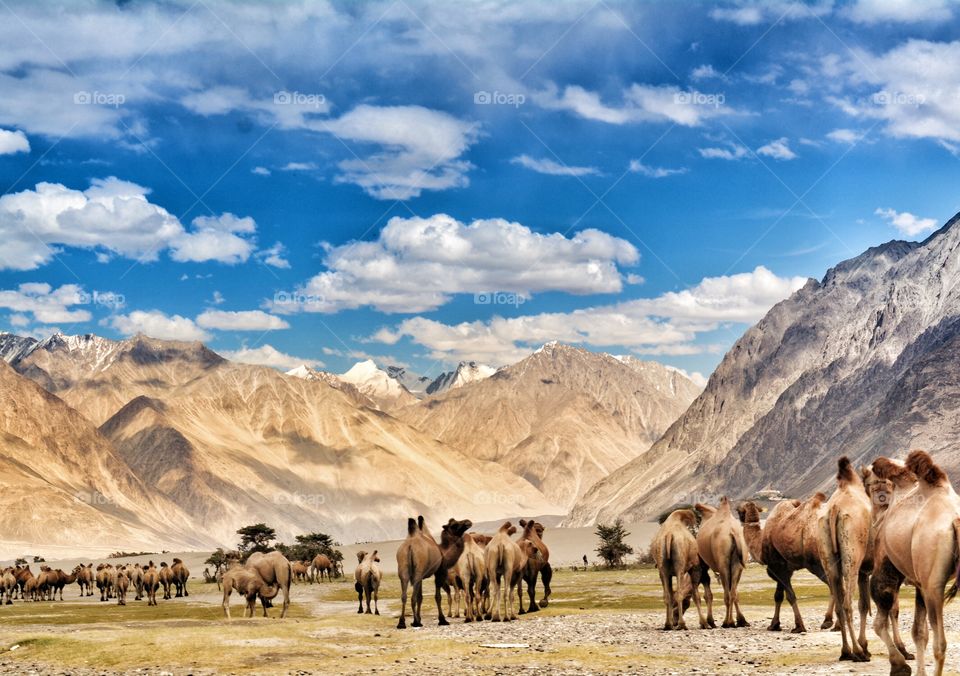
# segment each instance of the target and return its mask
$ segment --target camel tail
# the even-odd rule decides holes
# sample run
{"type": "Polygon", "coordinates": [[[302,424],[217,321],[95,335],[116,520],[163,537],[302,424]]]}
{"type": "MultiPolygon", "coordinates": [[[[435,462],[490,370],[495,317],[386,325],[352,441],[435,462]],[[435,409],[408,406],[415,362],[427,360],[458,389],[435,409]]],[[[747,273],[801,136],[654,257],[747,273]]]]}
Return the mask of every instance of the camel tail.
{"type": "Polygon", "coordinates": [[[960,591],[960,519],[954,519],[953,524],[953,528],[955,536],[955,558],[957,561],[957,565],[955,569],[953,582],[948,589],[945,595],[945,602],[952,600],[960,591]]]}
{"type": "Polygon", "coordinates": [[[408,518],[408,535],[414,534],[417,530],[417,521],[412,518],[408,518]]]}
{"type": "Polygon", "coordinates": [[[667,533],[664,538],[661,547],[661,558],[666,570],[670,570],[669,564],[672,560],[673,544],[673,539],[671,534],[667,533]]]}
{"type": "Polygon", "coordinates": [[[840,548],[838,526],[838,520],[841,516],[835,512],[835,508],[832,508],[828,516],[829,527],[830,531],[830,541],[832,549],[832,554],[837,555],[840,553],[840,548]]]}
{"type": "Polygon", "coordinates": [[[730,579],[734,580],[734,567],[738,559],[744,569],[746,566],[746,557],[742,547],[741,547],[737,537],[733,534],[731,534],[731,538],[735,555],[730,558],[729,571],[730,579]]]}

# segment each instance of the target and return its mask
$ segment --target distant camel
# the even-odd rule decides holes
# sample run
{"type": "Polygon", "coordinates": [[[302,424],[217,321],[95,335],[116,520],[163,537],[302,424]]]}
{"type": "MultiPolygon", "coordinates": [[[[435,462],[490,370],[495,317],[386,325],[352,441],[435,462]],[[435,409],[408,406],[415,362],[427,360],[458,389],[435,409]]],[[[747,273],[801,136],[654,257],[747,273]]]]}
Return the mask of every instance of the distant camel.
{"type": "Polygon", "coordinates": [[[77,573],[74,569],[73,573],[68,574],[61,569],[56,569],[57,578],[54,584],[55,591],[59,593],[59,600],[63,601],[63,591],[66,585],[74,583],[77,578],[77,573]]]}
{"type": "Polygon", "coordinates": [[[13,567],[6,567],[0,574],[0,595],[5,605],[12,605],[12,598],[16,591],[17,587],[17,581],[15,576],[13,567]]]}
{"type": "Polygon", "coordinates": [[[913,637],[916,645],[918,674],[924,674],[924,662],[929,626],[933,634],[934,673],[939,676],[943,670],[947,645],[943,617],[943,604],[957,595],[960,582],[958,551],[960,544],[960,498],[954,490],[948,477],[925,451],[914,450],[907,456],[906,467],[918,479],[917,487],[889,506],[877,539],[882,543],[883,559],[876,567],[871,583],[871,593],[879,608],[874,627],[887,645],[892,676],[908,675],[910,671],[901,650],[896,646],[887,629],[897,592],[906,578],[916,585],[913,637]],[[952,583],[945,594],[946,582],[952,583]]]}
{"type": "Polygon", "coordinates": [[[163,589],[163,599],[167,600],[172,598],[171,589],[173,586],[173,572],[170,567],[166,562],[161,562],[159,572],[160,583],[163,589]]]}
{"type": "Polygon", "coordinates": [[[27,581],[34,576],[28,565],[24,565],[23,567],[17,566],[14,567],[14,577],[16,579],[21,601],[25,599],[25,589],[27,581]]]}
{"type": "Polygon", "coordinates": [[[838,459],[837,488],[823,508],[819,520],[820,555],[838,617],[842,641],[841,660],[870,661],[865,627],[870,610],[869,578],[873,568],[873,519],[871,502],[860,476],[854,469],[849,459],[845,456],[838,459]],[[853,593],[856,588],[859,592],[860,631],[858,637],[854,637],[853,610],[853,593]]]}
{"type": "Polygon", "coordinates": [[[131,567],[127,565],[127,574],[131,584],[134,588],[135,592],[135,600],[142,600],[143,596],[143,569],[140,563],[136,563],[131,567]]]}
{"type": "MultiPolygon", "coordinates": [[[[285,618],[289,609],[290,599],[290,588],[292,580],[292,567],[288,559],[281,553],[277,551],[266,553],[254,552],[247,560],[244,567],[255,571],[264,581],[268,586],[277,586],[283,593],[283,604],[280,617],[285,618]]],[[[264,615],[265,617],[268,604],[264,602],[264,615]]],[[[268,597],[267,602],[274,597],[268,597]]],[[[224,591],[228,586],[224,584],[224,591]]]]}
{"type": "Polygon", "coordinates": [[[311,566],[311,577],[312,581],[323,581],[324,572],[326,573],[327,581],[332,581],[332,573],[334,569],[331,559],[327,556],[323,554],[319,554],[314,557],[311,566]]]}
{"type": "Polygon", "coordinates": [[[115,585],[117,601],[118,605],[126,606],[126,596],[130,581],[125,567],[121,567],[117,572],[115,585]]]}
{"type": "Polygon", "coordinates": [[[77,582],[80,588],[80,596],[92,596],[95,582],[95,575],[92,562],[85,566],[79,564],[75,570],[77,577],[77,582]]]}
{"type": "Polygon", "coordinates": [[[531,612],[537,612],[540,607],[547,607],[550,593],[550,580],[552,573],[549,562],[550,550],[541,538],[544,531],[544,525],[532,520],[520,520],[519,524],[523,530],[518,542],[526,557],[526,564],[522,572],[522,580],[518,587],[518,596],[520,596],[520,613],[531,612]],[[543,573],[544,595],[539,607],[535,602],[536,584],[541,572],[543,573]],[[522,582],[526,582],[529,601],[529,608],[524,611],[521,590],[522,582]]]}
{"type": "Polygon", "coordinates": [[[154,563],[150,561],[147,568],[143,571],[143,587],[148,599],[148,606],[157,606],[156,594],[161,585],[159,572],[154,563]]]}
{"type": "Polygon", "coordinates": [[[513,599],[513,593],[515,586],[519,597],[519,587],[526,564],[527,556],[517,542],[513,541],[510,536],[516,533],[516,528],[508,521],[503,524],[487,546],[485,553],[485,560],[491,593],[492,604],[488,619],[494,622],[516,620],[517,616],[513,599]],[[501,616],[501,604],[505,607],[501,616]]]}
{"type": "Polygon", "coordinates": [[[100,602],[106,601],[114,596],[114,587],[116,575],[116,571],[112,564],[100,564],[97,569],[96,576],[96,584],[101,595],[100,602]]]}
{"type": "Polygon", "coordinates": [[[728,497],[723,497],[719,507],[714,514],[703,522],[697,536],[698,551],[701,558],[720,578],[724,593],[725,617],[722,628],[749,626],[740,609],[739,600],[738,585],[747,561],[748,552],[741,524],[733,515],[728,497]],[[734,622],[734,610],[736,615],[736,622],[734,622]]]}
{"type": "Polygon", "coordinates": [[[660,575],[666,614],[664,630],[676,629],[685,630],[686,626],[683,615],[688,598],[692,595],[698,612],[700,628],[705,629],[711,626],[710,621],[704,615],[701,605],[699,590],[702,568],[696,539],[694,532],[697,527],[697,516],[693,509],[679,509],[672,512],[664,521],[654,538],[650,549],[660,575]],[[676,589],[672,586],[676,577],[676,589]]]}
{"type": "Polygon", "coordinates": [[[377,605],[378,599],[378,592],[382,576],[379,564],[378,552],[375,550],[369,554],[363,551],[357,552],[358,565],[355,571],[355,588],[358,594],[359,605],[358,614],[363,614],[363,599],[366,598],[366,615],[371,613],[370,603],[373,596],[375,614],[380,615],[377,605]]]}
{"type": "Polygon", "coordinates": [[[310,563],[306,561],[295,561],[291,564],[295,583],[296,582],[304,582],[308,581],[310,572],[310,563]]]}
{"type": "Polygon", "coordinates": [[[171,568],[172,582],[176,590],[175,597],[188,597],[189,593],[187,589],[187,584],[189,577],[189,571],[180,558],[174,558],[171,568]]]}

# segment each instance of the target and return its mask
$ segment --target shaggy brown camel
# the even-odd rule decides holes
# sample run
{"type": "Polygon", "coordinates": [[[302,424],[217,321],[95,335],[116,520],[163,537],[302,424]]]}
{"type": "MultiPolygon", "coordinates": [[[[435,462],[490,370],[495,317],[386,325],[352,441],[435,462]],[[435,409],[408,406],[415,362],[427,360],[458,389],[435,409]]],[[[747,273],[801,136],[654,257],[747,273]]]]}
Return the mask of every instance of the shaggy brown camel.
{"type": "Polygon", "coordinates": [[[705,629],[711,626],[703,613],[698,589],[702,570],[696,539],[694,532],[697,527],[697,514],[691,509],[679,509],[671,513],[664,521],[653,540],[650,549],[659,572],[663,591],[666,616],[664,630],[687,629],[683,616],[687,599],[692,595],[697,609],[701,628],[705,629]],[[672,588],[674,576],[677,581],[676,589],[672,588]]]}
{"type": "Polygon", "coordinates": [[[92,562],[85,566],[79,564],[76,570],[77,576],[77,582],[80,588],[80,596],[92,596],[95,582],[95,574],[92,562]]]}
{"type": "Polygon", "coordinates": [[[470,520],[457,521],[451,518],[443,527],[440,545],[436,541],[425,527],[422,515],[416,520],[408,518],[408,535],[397,551],[396,555],[401,588],[401,613],[397,627],[401,629],[406,628],[405,618],[408,595],[408,587],[412,587],[411,608],[413,618],[412,627],[422,627],[423,580],[434,575],[436,588],[435,595],[438,612],[438,625],[449,625],[443,613],[441,594],[447,583],[447,571],[455,565],[463,551],[463,537],[472,525],[470,520]]]}
{"type": "Polygon", "coordinates": [[[516,533],[517,528],[509,522],[505,522],[487,546],[485,553],[488,582],[491,588],[491,609],[487,618],[494,622],[516,620],[517,616],[513,599],[513,594],[515,587],[519,598],[519,587],[526,563],[526,554],[517,542],[513,541],[510,536],[516,533]],[[501,604],[505,609],[501,616],[501,604]],[[506,590],[501,589],[505,584],[506,590]]]}
{"type": "Polygon", "coordinates": [[[872,595],[878,606],[875,628],[887,646],[893,676],[909,675],[910,670],[901,651],[894,643],[887,628],[897,590],[905,578],[916,585],[915,615],[912,634],[916,646],[918,675],[925,674],[925,654],[928,637],[928,623],[933,635],[934,673],[938,676],[943,672],[946,649],[943,616],[944,602],[956,596],[960,582],[960,568],[958,564],[958,547],[960,543],[960,500],[946,475],[925,451],[914,450],[907,456],[906,467],[918,480],[917,487],[889,506],[877,539],[882,543],[883,559],[877,566],[871,585],[872,595]],[[953,580],[950,589],[944,592],[946,582],[953,580]]]}
{"type": "Polygon", "coordinates": [[[34,577],[32,572],[29,567],[25,565],[24,567],[16,566],[14,568],[14,576],[17,581],[17,585],[19,590],[20,599],[25,600],[25,588],[27,580],[34,577]]]}
{"type": "Polygon", "coordinates": [[[54,583],[54,590],[59,593],[59,600],[63,601],[63,591],[66,585],[74,583],[77,578],[77,572],[75,571],[69,574],[65,573],[62,569],[56,569],[57,579],[54,583]]]}
{"type": "Polygon", "coordinates": [[[25,598],[29,598],[34,601],[40,601],[38,582],[38,578],[32,575],[25,580],[24,590],[25,598]]]}
{"type": "Polygon", "coordinates": [[[332,581],[332,577],[333,565],[331,559],[327,556],[323,554],[319,554],[312,560],[311,571],[311,581],[323,581],[324,572],[326,573],[327,581],[332,581]]]}
{"type": "MultiPolygon", "coordinates": [[[[539,608],[535,601],[536,584],[541,572],[550,569],[549,562],[549,549],[542,539],[544,529],[543,525],[532,520],[520,520],[519,524],[523,531],[517,542],[526,556],[526,564],[522,572],[522,579],[518,587],[518,593],[520,604],[519,614],[527,612],[537,612],[539,608]],[[522,582],[526,582],[529,600],[529,607],[524,611],[522,594],[522,582]]],[[[545,574],[544,579],[545,593],[540,607],[547,607],[550,592],[549,579],[545,574]]]]}
{"type": "Polygon", "coordinates": [[[156,594],[161,585],[159,571],[151,560],[143,572],[143,589],[148,599],[148,606],[157,606],[156,594]]]}
{"type": "Polygon", "coordinates": [[[189,593],[187,589],[187,584],[189,577],[189,571],[180,558],[174,558],[171,568],[171,580],[176,590],[175,597],[188,597],[189,593]]]}
{"type": "MultiPolygon", "coordinates": [[[[826,584],[827,580],[820,560],[818,513],[822,505],[827,499],[823,493],[818,493],[806,501],[794,500],[781,502],[772,510],[761,530],[759,508],[752,502],[743,503],[738,509],[743,526],[744,538],[753,559],[765,566],[768,576],[776,582],[774,615],[768,631],[781,631],[780,610],[785,596],[794,612],[794,628],[791,633],[802,633],[806,631],[792,584],[792,576],[796,571],[806,569],[826,584]]],[[[832,598],[821,628],[830,628],[833,623],[833,602],[832,598]]]]}
{"type": "Polygon", "coordinates": [[[873,519],[871,502],[860,475],[854,469],[849,459],[845,456],[838,459],[837,488],[822,509],[819,518],[819,545],[821,562],[829,584],[840,627],[842,642],[840,660],[869,661],[869,654],[866,633],[866,622],[870,610],[869,579],[873,566],[873,519]],[[855,588],[859,595],[860,632],[858,637],[854,638],[853,607],[853,595],[855,588]]]}
{"type": "Polygon", "coordinates": [[[358,614],[363,614],[363,601],[365,595],[366,601],[366,614],[371,614],[370,602],[372,595],[374,604],[374,614],[379,615],[378,605],[378,591],[382,577],[382,573],[379,564],[380,560],[376,549],[371,553],[361,551],[357,552],[358,564],[355,570],[355,589],[358,594],[359,607],[358,614]]]}
{"type": "Polygon", "coordinates": [[[37,583],[37,589],[39,596],[39,600],[55,600],[56,586],[59,580],[59,573],[48,566],[41,565],[37,583]]]}
{"type": "MultiPolygon", "coordinates": [[[[901,500],[907,495],[915,495],[917,484],[915,475],[900,462],[881,457],[875,460],[871,467],[861,468],[861,475],[867,492],[870,497],[873,511],[874,551],[873,549],[874,566],[872,576],[878,574],[880,566],[885,556],[885,546],[879,534],[882,528],[889,506],[901,500]]],[[[892,626],[893,642],[905,659],[910,660],[916,658],[907,649],[902,639],[899,626],[899,590],[896,590],[889,616],[892,626]]],[[[882,633],[878,628],[875,620],[874,630],[882,637],[882,633]]]]}
{"type": "Polygon", "coordinates": [[[725,619],[721,626],[724,628],[749,626],[741,611],[739,604],[738,585],[747,561],[748,552],[740,522],[733,514],[728,497],[723,497],[715,513],[703,522],[697,535],[698,550],[701,558],[720,578],[724,593],[725,619]],[[734,610],[737,615],[734,622],[734,610]]]}
{"type": "Polygon", "coordinates": [[[127,573],[129,580],[135,591],[135,600],[142,600],[143,596],[143,569],[140,563],[136,563],[132,567],[128,566],[127,569],[127,573]]]}
{"type": "Polygon", "coordinates": [[[127,592],[130,582],[126,568],[127,567],[120,567],[117,571],[115,584],[117,604],[125,607],[127,592]]]}
{"type": "MultiPolygon", "coordinates": [[[[285,618],[289,609],[290,597],[290,588],[292,580],[292,567],[288,559],[277,550],[267,553],[254,552],[247,560],[244,567],[256,572],[269,587],[277,586],[283,593],[283,604],[280,617],[285,618]]],[[[260,596],[264,607],[264,616],[267,617],[267,608],[271,606],[269,602],[273,597],[260,596]]],[[[227,585],[223,585],[226,591],[227,585]]]]}
{"type": "Polygon", "coordinates": [[[12,605],[13,601],[12,599],[18,587],[13,567],[6,567],[0,574],[0,595],[5,605],[12,605]]]}
{"type": "Polygon", "coordinates": [[[169,565],[165,562],[161,562],[159,572],[160,583],[163,589],[163,600],[172,599],[171,589],[174,583],[173,578],[173,573],[169,565]]]}
{"type": "Polygon", "coordinates": [[[236,590],[247,600],[243,617],[253,617],[257,598],[260,597],[263,607],[264,617],[267,617],[267,606],[266,602],[276,597],[280,591],[280,584],[268,584],[259,573],[257,568],[251,568],[236,563],[223,574],[223,600],[222,605],[225,617],[231,620],[229,601],[232,591],[236,590]]]}
{"type": "Polygon", "coordinates": [[[114,593],[114,587],[116,571],[112,564],[101,564],[97,567],[96,578],[96,584],[101,596],[100,601],[103,602],[113,597],[114,593]]]}
{"type": "Polygon", "coordinates": [[[295,561],[291,563],[294,578],[294,582],[299,583],[308,581],[310,573],[310,563],[307,561],[295,561]]]}

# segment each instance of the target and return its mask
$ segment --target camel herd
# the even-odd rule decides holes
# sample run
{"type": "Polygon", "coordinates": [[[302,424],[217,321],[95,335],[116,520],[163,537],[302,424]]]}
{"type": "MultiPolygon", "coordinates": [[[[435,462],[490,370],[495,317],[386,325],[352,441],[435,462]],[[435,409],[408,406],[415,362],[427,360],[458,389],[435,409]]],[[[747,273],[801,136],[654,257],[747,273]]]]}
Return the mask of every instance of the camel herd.
{"type": "Polygon", "coordinates": [[[735,508],[726,497],[717,508],[701,504],[672,512],[663,522],[650,547],[661,578],[666,615],[664,629],[687,629],[682,616],[692,600],[698,611],[700,628],[714,628],[710,571],[721,581],[726,611],[722,627],[740,627],[749,625],[740,609],[737,587],[748,557],[763,565],[776,586],[774,596],[775,610],[769,630],[780,631],[780,608],[785,597],[794,611],[794,633],[806,631],[791,581],[794,571],[807,570],[828,585],[832,599],[821,628],[833,628],[841,634],[841,660],[868,661],[866,625],[872,602],[877,606],[873,629],[888,648],[892,676],[904,676],[912,672],[906,661],[914,659],[901,638],[898,625],[900,588],[905,582],[917,588],[912,635],[918,656],[917,674],[924,675],[926,644],[931,633],[936,675],[942,674],[946,649],[943,614],[944,603],[956,595],[960,586],[960,499],[946,475],[925,451],[912,451],[904,463],[881,457],[857,472],[846,457],[839,459],[836,490],[829,498],[821,492],[806,500],[781,501],[762,524],[758,504],[748,500],[735,508]],[[854,596],[858,596],[859,631],[855,631],[854,596]],[[703,613],[699,588],[703,587],[708,613],[703,613]]]}

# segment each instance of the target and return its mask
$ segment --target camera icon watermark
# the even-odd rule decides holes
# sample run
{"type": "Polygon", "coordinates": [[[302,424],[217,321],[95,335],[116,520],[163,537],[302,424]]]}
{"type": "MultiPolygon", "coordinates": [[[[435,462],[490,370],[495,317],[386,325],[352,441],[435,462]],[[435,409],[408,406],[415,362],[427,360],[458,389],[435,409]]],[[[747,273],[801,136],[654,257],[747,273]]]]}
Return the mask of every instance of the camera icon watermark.
{"type": "Polygon", "coordinates": [[[518,307],[524,304],[529,300],[527,296],[521,293],[511,292],[482,292],[474,294],[474,304],[479,305],[504,305],[518,307]]]}
{"type": "Polygon", "coordinates": [[[495,491],[480,491],[475,496],[475,502],[479,505],[493,505],[504,506],[519,505],[521,498],[518,494],[508,494],[495,491]]]}
{"type": "Polygon", "coordinates": [[[273,305],[278,308],[301,309],[319,308],[326,305],[326,301],[324,296],[319,294],[311,294],[299,291],[284,291],[282,290],[275,293],[273,301],[273,305]]]}
{"type": "Polygon", "coordinates": [[[695,91],[689,91],[685,92],[679,92],[674,95],[674,103],[680,105],[692,105],[719,108],[725,104],[725,94],[721,93],[706,93],[695,91]]]}
{"type": "Polygon", "coordinates": [[[473,100],[476,105],[502,105],[511,106],[518,108],[525,103],[526,99],[525,95],[521,93],[507,93],[496,91],[491,92],[483,90],[479,90],[474,93],[473,100]]]}
{"type": "Polygon", "coordinates": [[[277,105],[291,105],[305,107],[312,107],[318,109],[323,108],[326,104],[326,100],[324,94],[312,93],[306,93],[295,91],[280,90],[274,93],[273,101],[277,105]]]}
{"type": "Polygon", "coordinates": [[[883,106],[906,106],[918,108],[926,103],[926,97],[921,94],[902,92],[893,92],[884,90],[875,93],[871,98],[872,102],[876,105],[883,106]]]}
{"type": "Polygon", "coordinates": [[[108,106],[117,108],[125,103],[126,99],[125,95],[118,93],[114,93],[94,91],[93,92],[82,90],[74,93],[73,98],[74,105],[89,105],[108,106]]]}
{"type": "Polygon", "coordinates": [[[116,501],[112,498],[103,494],[98,491],[78,491],[73,495],[74,502],[95,506],[102,506],[115,504],[116,501]]]}
{"type": "Polygon", "coordinates": [[[119,309],[125,306],[125,295],[113,292],[104,292],[94,291],[90,293],[81,290],[77,295],[75,304],[82,305],[100,305],[115,310],[119,309]]]}
{"type": "Polygon", "coordinates": [[[291,505],[301,507],[318,507],[326,504],[326,497],[324,494],[302,493],[297,492],[293,493],[280,493],[274,496],[273,503],[279,505],[291,505]]]}

